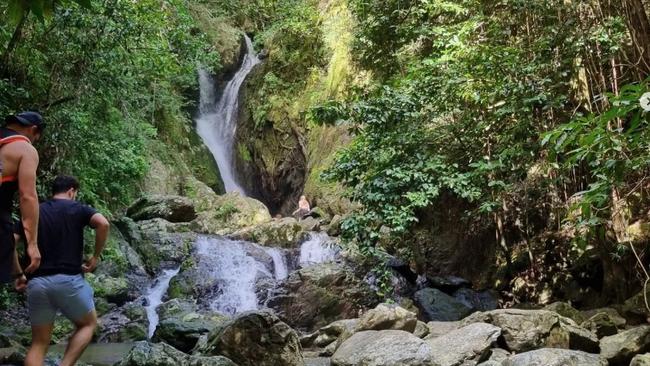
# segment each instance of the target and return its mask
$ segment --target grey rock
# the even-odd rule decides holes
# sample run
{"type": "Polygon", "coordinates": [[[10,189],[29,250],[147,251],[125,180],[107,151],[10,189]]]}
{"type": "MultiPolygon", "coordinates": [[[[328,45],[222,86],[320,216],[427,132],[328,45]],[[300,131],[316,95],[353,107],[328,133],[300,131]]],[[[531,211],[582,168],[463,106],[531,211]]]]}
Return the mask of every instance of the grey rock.
{"type": "Polygon", "coordinates": [[[650,354],[646,353],[646,354],[634,356],[630,364],[630,366],[650,366],[650,354]]]}
{"type": "Polygon", "coordinates": [[[210,355],[224,355],[241,366],[274,366],[278,365],[295,366],[301,366],[305,364],[301,351],[300,341],[296,332],[270,312],[266,311],[254,311],[243,313],[229,321],[218,326],[209,334],[207,343],[203,349],[196,349],[200,353],[210,355]]]}
{"type": "Polygon", "coordinates": [[[461,288],[466,287],[471,287],[471,283],[467,280],[463,278],[455,276],[435,276],[427,278],[429,286],[443,291],[447,293],[452,293],[461,288]]]}
{"type": "Polygon", "coordinates": [[[621,365],[628,365],[632,358],[637,354],[645,353],[650,351],[650,326],[646,325],[626,330],[614,335],[602,338],[600,342],[601,351],[601,355],[607,359],[612,366],[621,365]]]}
{"type": "Polygon", "coordinates": [[[369,366],[438,366],[432,360],[431,348],[426,342],[405,331],[395,330],[384,330],[382,331],[368,331],[358,332],[341,344],[332,357],[332,366],[356,366],[360,365],[369,366]]]}
{"type": "Polygon", "coordinates": [[[414,299],[422,315],[426,321],[454,321],[462,319],[472,313],[472,309],[454,298],[437,289],[430,288],[426,288],[415,292],[414,299]]]}
{"type": "Polygon", "coordinates": [[[193,366],[238,366],[225,357],[221,356],[208,357],[196,356],[190,356],[164,343],[158,343],[154,344],[144,341],[135,343],[134,347],[126,357],[114,366],[178,366],[182,365],[193,366]]]}
{"type": "Polygon", "coordinates": [[[496,292],[491,290],[478,291],[468,288],[461,288],[453,293],[453,297],[466,306],[474,310],[483,311],[487,311],[497,309],[498,305],[498,298],[496,292]]]}
{"type": "Polygon", "coordinates": [[[602,357],[596,354],[592,354],[580,351],[562,349],[548,348],[544,348],[515,355],[502,362],[502,366],[607,366],[607,361],[602,357]]]}
{"type": "Polygon", "coordinates": [[[397,330],[403,330],[412,333],[414,332],[417,322],[416,314],[394,304],[379,304],[379,305],[363,314],[359,319],[356,329],[357,331],[370,330],[386,330],[390,329],[397,330]]]}
{"type": "Polygon", "coordinates": [[[550,347],[582,350],[588,352],[599,352],[598,340],[594,334],[587,330],[578,326],[573,320],[563,317],[556,313],[544,310],[500,309],[487,312],[474,313],[460,323],[465,325],[477,322],[482,322],[492,324],[501,328],[503,337],[509,349],[515,352],[523,352],[544,347],[550,347]]]}
{"type": "Polygon", "coordinates": [[[127,209],[127,216],[137,221],[146,220],[157,218],[161,218],[171,222],[189,222],[195,219],[197,215],[193,203],[189,198],[178,196],[151,195],[140,198],[127,209]]]}
{"type": "Polygon", "coordinates": [[[584,314],[578,310],[574,308],[569,304],[565,302],[556,302],[551,304],[544,307],[543,309],[555,312],[562,316],[569,318],[573,320],[578,324],[580,324],[586,320],[584,314]]]}
{"type": "Polygon", "coordinates": [[[426,323],[425,323],[421,321],[417,321],[416,327],[413,333],[416,337],[420,338],[424,338],[429,335],[430,330],[426,323]]]}
{"type": "Polygon", "coordinates": [[[429,334],[424,339],[430,339],[438,337],[446,334],[461,327],[460,321],[447,322],[431,321],[426,324],[429,330],[429,334]]]}
{"type": "Polygon", "coordinates": [[[461,365],[465,362],[470,361],[477,361],[487,358],[490,348],[494,344],[501,333],[501,329],[492,325],[484,323],[474,323],[443,335],[426,341],[432,349],[433,360],[437,364],[444,366],[452,366],[461,365]]]}

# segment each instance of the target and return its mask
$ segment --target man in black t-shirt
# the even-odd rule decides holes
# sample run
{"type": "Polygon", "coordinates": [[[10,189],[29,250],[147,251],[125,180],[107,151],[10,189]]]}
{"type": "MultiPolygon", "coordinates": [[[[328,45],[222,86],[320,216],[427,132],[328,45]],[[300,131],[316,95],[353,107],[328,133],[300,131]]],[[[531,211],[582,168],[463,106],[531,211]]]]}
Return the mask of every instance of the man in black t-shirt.
{"type": "MultiPolygon", "coordinates": [[[[39,210],[40,216],[38,228],[38,248],[41,254],[40,267],[33,273],[28,275],[27,298],[32,329],[32,344],[25,360],[25,366],[42,365],[50,342],[55,316],[58,310],[76,325],[76,329],[70,339],[60,366],[74,365],[90,341],[97,323],[92,289],[82,276],[83,272],[90,272],[95,269],[108,235],[109,223],[105,217],[92,208],[75,201],[80,183],[72,176],[58,176],[52,184],[53,199],[40,204],[39,210]],[[95,254],[83,264],[83,230],[87,225],[95,229],[95,254]]],[[[23,231],[18,227],[18,234],[23,231]]]]}

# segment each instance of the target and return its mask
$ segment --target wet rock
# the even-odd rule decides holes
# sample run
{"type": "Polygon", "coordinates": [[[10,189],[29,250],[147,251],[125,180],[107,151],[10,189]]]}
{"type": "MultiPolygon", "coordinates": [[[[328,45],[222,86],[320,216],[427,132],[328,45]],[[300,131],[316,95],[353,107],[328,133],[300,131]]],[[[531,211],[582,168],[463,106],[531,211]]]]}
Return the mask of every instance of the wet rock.
{"type": "Polygon", "coordinates": [[[204,184],[195,180],[190,180],[186,188],[188,197],[193,201],[197,214],[197,218],[191,222],[191,226],[192,230],[200,233],[207,234],[225,235],[233,233],[241,229],[254,226],[271,221],[271,216],[266,206],[259,201],[249,197],[243,197],[239,193],[235,192],[228,193],[220,196],[215,194],[211,189],[204,184]]]}
{"type": "Polygon", "coordinates": [[[291,273],[280,290],[284,293],[272,298],[269,302],[269,307],[275,309],[283,320],[295,328],[310,329],[324,326],[340,318],[356,318],[360,311],[373,307],[379,302],[377,297],[367,284],[357,277],[350,267],[337,263],[325,263],[307,267],[291,273]]]}
{"type": "Polygon", "coordinates": [[[204,349],[198,350],[203,354],[215,355],[219,354],[227,357],[235,362],[240,366],[274,366],[278,365],[295,366],[303,366],[304,362],[298,335],[287,325],[270,312],[264,311],[243,313],[232,320],[220,325],[209,334],[207,343],[204,349]]]}
{"type": "Polygon", "coordinates": [[[650,326],[646,325],[620,332],[618,334],[602,338],[600,342],[601,355],[607,359],[611,366],[622,365],[628,365],[632,358],[637,354],[645,353],[650,351],[650,326]]]}
{"type": "Polygon", "coordinates": [[[407,332],[398,330],[385,330],[383,331],[364,331],[355,334],[340,345],[332,357],[332,366],[355,366],[359,365],[370,366],[433,366],[437,365],[432,361],[432,355],[430,346],[422,340],[407,332]]]}
{"type": "Polygon", "coordinates": [[[551,304],[544,307],[543,309],[555,312],[562,316],[569,318],[576,322],[578,324],[580,324],[586,320],[584,314],[578,310],[574,308],[569,304],[565,302],[556,302],[551,304]]]}
{"type": "Polygon", "coordinates": [[[124,359],[114,366],[185,366],[238,366],[225,357],[221,356],[206,357],[198,356],[190,356],[164,343],[158,343],[154,344],[145,341],[134,344],[134,347],[124,359]]]}
{"type": "Polygon", "coordinates": [[[125,277],[112,277],[102,274],[87,273],[85,278],[94,290],[94,296],[106,299],[108,303],[113,303],[119,306],[125,304],[126,302],[135,299],[130,297],[129,285],[125,277]]]}
{"type": "Polygon", "coordinates": [[[145,340],[147,337],[147,332],[148,320],[144,308],[144,304],[140,302],[128,303],[121,307],[113,309],[99,318],[98,325],[98,342],[112,342],[116,343],[123,342],[131,342],[145,340]]]}
{"type": "Polygon", "coordinates": [[[185,260],[189,255],[198,235],[191,232],[177,232],[183,229],[176,225],[162,219],[153,219],[151,220],[138,222],[136,231],[130,234],[136,236],[130,243],[133,248],[140,256],[148,273],[153,274],[158,273],[163,266],[174,266],[179,264],[185,260]]]}
{"type": "Polygon", "coordinates": [[[650,354],[646,353],[646,354],[634,356],[629,366],[650,366],[650,354]]]}
{"type": "Polygon", "coordinates": [[[160,218],[170,222],[190,222],[196,218],[196,213],[192,202],[188,197],[174,196],[152,195],[140,198],[127,209],[127,216],[137,221],[160,218]]]}
{"type": "Polygon", "coordinates": [[[396,305],[390,304],[379,304],[379,305],[363,314],[359,320],[356,329],[357,331],[372,330],[385,330],[389,329],[396,330],[403,330],[413,334],[416,327],[417,321],[416,314],[411,312],[396,305]]]}
{"type": "Polygon", "coordinates": [[[308,216],[304,218],[298,222],[299,224],[303,229],[304,230],[308,232],[313,231],[317,231],[321,228],[320,227],[321,224],[319,220],[313,217],[308,216]]]}
{"type": "Polygon", "coordinates": [[[501,366],[607,366],[607,361],[602,357],[596,354],[592,354],[580,351],[551,348],[545,348],[515,355],[502,362],[501,366]]]}
{"type": "Polygon", "coordinates": [[[429,287],[435,288],[440,290],[446,293],[450,294],[456,291],[461,288],[467,288],[471,287],[471,283],[465,279],[455,276],[434,276],[432,277],[427,277],[427,280],[429,287]]]}
{"type": "Polygon", "coordinates": [[[461,288],[454,292],[452,296],[460,302],[471,309],[479,311],[487,311],[496,309],[498,306],[498,297],[496,292],[491,290],[478,291],[468,288],[461,288]]]}
{"type": "Polygon", "coordinates": [[[474,323],[450,332],[448,334],[435,338],[426,341],[432,349],[433,361],[437,364],[447,366],[460,365],[468,361],[476,361],[487,358],[490,348],[496,343],[497,339],[501,333],[501,329],[492,325],[484,323],[474,323]]]}
{"type": "Polygon", "coordinates": [[[188,352],[194,348],[202,335],[207,334],[218,325],[226,321],[228,318],[220,314],[212,313],[208,314],[200,312],[195,304],[184,301],[173,299],[161,305],[158,310],[160,321],[154,335],[154,340],[158,340],[163,341],[184,352],[188,352]]]}
{"type": "Polygon", "coordinates": [[[454,321],[462,319],[471,313],[473,310],[454,298],[437,289],[430,288],[426,288],[416,292],[414,296],[415,302],[420,310],[421,314],[426,321],[454,321]]]}
{"type": "Polygon", "coordinates": [[[459,321],[447,322],[431,321],[426,323],[429,333],[425,339],[430,339],[438,337],[446,334],[461,327],[461,323],[459,321]]]}
{"type": "Polygon", "coordinates": [[[250,241],[267,246],[286,248],[293,248],[299,246],[300,242],[304,240],[308,235],[307,231],[303,225],[293,218],[281,218],[242,229],[231,234],[230,237],[234,239],[250,241]]]}
{"type": "Polygon", "coordinates": [[[545,310],[500,309],[487,312],[474,313],[460,323],[465,325],[477,322],[482,322],[492,324],[501,328],[504,340],[510,350],[516,352],[522,352],[545,347],[550,347],[582,350],[588,352],[598,352],[599,348],[598,341],[595,335],[587,330],[578,326],[575,322],[556,313],[545,310]]]}

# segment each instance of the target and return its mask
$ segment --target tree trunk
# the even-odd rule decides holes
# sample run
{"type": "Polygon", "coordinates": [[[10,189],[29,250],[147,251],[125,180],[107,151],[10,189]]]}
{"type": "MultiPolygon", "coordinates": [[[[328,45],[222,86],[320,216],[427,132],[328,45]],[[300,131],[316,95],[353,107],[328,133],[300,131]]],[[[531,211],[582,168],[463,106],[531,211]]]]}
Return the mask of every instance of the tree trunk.
{"type": "Polygon", "coordinates": [[[15,29],[9,42],[4,52],[0,58],[0,76],[6,77],[9,69],[9,63],[11,55],[17,46],[22,34],[22,30],[26,21],[29,12],[27,9],[23,14],[15,29]]]}
{"type": "Polygon", "coordinates": [[[642,0],[622,0],[623,12],[630,35],[633,42],[634,62],[633,66],[638,73],[640,78],[644,79],[650,76],[650,22],[644,7],[642,0]]]}

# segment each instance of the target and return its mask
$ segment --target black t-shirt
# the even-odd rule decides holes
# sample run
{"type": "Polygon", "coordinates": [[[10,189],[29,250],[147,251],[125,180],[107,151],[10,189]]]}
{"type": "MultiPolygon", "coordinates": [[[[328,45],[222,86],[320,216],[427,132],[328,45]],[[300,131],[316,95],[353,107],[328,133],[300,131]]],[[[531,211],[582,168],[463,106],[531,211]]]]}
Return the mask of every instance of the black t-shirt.
{"type": "MultiPolygon", "coordinates": [[[[97,211],[90,207],[73,200],[61,199],[52,199],[40,204],[40,213],[38,229],[38,245],[41,256],[41,263],[39,269],[29,277],[47,276],[57,274],[67,274],[72,275],[82,273],[81,267],[83,259],[83,229],[90,224],[90,219],[97,211]]],[[[18,232],[23,234],[22,225],[18,225],[18,232]]]]}

